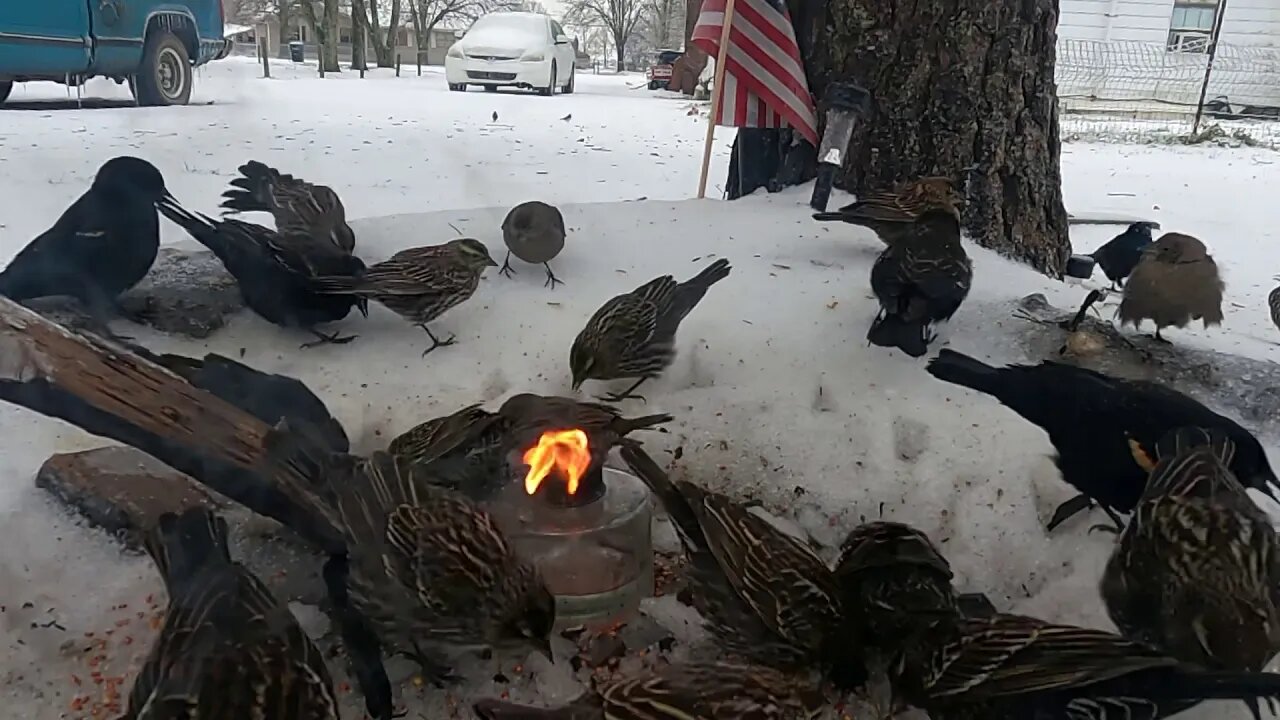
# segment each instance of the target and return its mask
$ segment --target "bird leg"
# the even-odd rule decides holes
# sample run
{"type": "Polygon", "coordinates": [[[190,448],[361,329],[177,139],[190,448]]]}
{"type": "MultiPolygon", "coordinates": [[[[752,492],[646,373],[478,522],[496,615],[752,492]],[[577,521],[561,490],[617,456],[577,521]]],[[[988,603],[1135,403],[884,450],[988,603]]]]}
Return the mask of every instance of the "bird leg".
{"type": "Polygon", "coordinates": [[[629,388],[621,393],[608,393],[597,398],[606,402],[615,403],[627,399],[638,399],[643,402],[647,402],[646,397],[633,393],[642,383],[648,379],[647,377],[642,377],[629,388]]]}
{"type": "Polygon", "coordinates": [[[308,332],[312,333],[317,339],[300,345],[300,348],[306,349],[326,344],[346,344],[352,342],[359,335],[339,336],[337,332],[326,334],[314,328],[308,328],[308,332]]]}
{"type": "Polygon", "coordinates": [[[1092,500],[1086,495],[1080,494],[1064,502],[1057,507],[1052,517],[1046,527],[1047,531],[1051,532],[1062,523],[1071,517],[1093,506],[1092,500]]]}
{"type": "Polygon", "coordinates": [[[425,323],[422,323],[418,326],[424,330],[432,342],[432,345],[421,354],[424,357],[437,348],[452,345],[456,343],[456,336],[452,335],[443,341],[438,339],[429,329],[425,323]]]}
{"type": "Polygon", "coordinates": [[[510,278],[515,274],[517,274],[511,266],[509,262],[511,253],[509,250],[503,264],[498,273],[510,278]]]}
{"type": "Polygon", "coordinates": [[[380,641],[367,622],[350,604],[347,588],[347,579],[349,572],[348,558],[344,555],[333,555],[324,565],[322,573],[336,622],[339,627],[343,644],[360,688],[365,697],[366,711],[375,720],[392,720],[405,716],[408,711],[395,712],[391,685],[382,662],[382,650],[380,641]]]}
{"type": "Polygon", "coordinates": [[[554,291],[556,284],[565,284],[555,276],[548,263],[544,263],[544,267],[546,268],[547,276],[546,284],[545,282],[543,287],[550,286],[554,291]]]}
{"type": "Polygon", "coordinates": [[[1159,327],[1158,326],[1153,336],[1153,340],[1160,343],[1167,344],[1171,344],[1171,341],[1166,339],[1161,336],[1159,327]]]}

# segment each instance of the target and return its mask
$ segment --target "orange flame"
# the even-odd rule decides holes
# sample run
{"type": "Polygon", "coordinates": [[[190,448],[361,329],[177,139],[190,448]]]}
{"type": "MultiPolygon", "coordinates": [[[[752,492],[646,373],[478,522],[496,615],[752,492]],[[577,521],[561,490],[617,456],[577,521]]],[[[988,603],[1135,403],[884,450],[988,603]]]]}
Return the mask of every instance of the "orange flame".
{"type": "Polygon", "coordinates": [[[567,479],[567,491],[571,496],[577,492],[580,480],[590,466],[591,460],[586,433],[579,429],[545,431],[536,445],[525,452],[521,460],[530,467],[524,481],[526,494],[533,495],[546,477],[558,467],[567,479]]]}

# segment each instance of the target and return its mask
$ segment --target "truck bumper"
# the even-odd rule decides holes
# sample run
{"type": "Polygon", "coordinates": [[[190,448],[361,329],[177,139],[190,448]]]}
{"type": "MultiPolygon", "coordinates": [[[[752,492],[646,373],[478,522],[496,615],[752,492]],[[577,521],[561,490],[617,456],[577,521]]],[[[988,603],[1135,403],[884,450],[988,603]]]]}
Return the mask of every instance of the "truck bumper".
{"type": "Polygon", "coordinates": [[[233,50],[234,44],[231,39],[223,39],[222,47],[214,58],[214,60],[220,60],[229,56],[233,50]]]}

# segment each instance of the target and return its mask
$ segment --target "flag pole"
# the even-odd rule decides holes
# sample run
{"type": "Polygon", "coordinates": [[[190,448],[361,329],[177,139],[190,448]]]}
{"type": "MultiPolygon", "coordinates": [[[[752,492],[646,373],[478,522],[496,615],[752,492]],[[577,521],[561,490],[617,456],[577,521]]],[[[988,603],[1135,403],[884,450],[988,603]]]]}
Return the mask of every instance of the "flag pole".
{"type": "Polygon", "coordinates": [[[714,133],[723,98],[723,84],[726,67],[725,60],[729,43],[730,34],[735,8],[735,0],[726,0],[724,11],[719,45],[715,63],[711,109],[704,144],[697,199],[705,198],[714,133]]]}

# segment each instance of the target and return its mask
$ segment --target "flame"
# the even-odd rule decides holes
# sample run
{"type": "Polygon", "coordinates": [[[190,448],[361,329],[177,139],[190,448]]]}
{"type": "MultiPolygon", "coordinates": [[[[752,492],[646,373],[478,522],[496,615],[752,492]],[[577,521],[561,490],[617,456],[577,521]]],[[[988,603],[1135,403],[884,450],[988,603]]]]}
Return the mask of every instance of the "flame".
{"type": "Polygon", "coordinates": [[[526,494],[533,495],[546,477],[557,467],[568,480],[567,491],[571,496],[577,492],[580,480],[592,462],[586,433],[579,429],[545,431],[539,439],[538,444],[525,452],[521,460],[530,467],[524,481],[526,494]]]}

